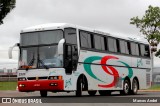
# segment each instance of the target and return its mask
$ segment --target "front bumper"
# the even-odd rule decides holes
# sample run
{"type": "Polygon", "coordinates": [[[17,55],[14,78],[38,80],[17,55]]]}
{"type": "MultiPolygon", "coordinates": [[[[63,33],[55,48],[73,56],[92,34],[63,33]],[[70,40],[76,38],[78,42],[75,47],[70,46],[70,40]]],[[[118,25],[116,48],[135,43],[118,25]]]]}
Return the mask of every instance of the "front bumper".
{"type": "Polygon", "coordinates": [[[30,81],[26,80],[28,81],[18,81],[18,90],[21,92],[37,91],[43,90],[52,91],[60,91],[64,90],[64,80],[34,80],[30,81]]]}

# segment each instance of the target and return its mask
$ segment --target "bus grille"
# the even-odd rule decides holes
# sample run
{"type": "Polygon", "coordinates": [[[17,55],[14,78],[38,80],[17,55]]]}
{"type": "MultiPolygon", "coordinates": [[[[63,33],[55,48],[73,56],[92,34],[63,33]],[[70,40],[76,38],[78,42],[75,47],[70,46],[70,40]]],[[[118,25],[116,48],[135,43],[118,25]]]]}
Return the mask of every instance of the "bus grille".
{"type": "MultiPolygon", "coordinates": [[[[38,77],[38,80],[43,80],[48,79],[48,77],[38,77]]],[[[26,79],[31,80],[36,80],[36,77],[29,77],[26,79]]]]}
{"type": "Polygon", "coordinates": [[[150,86],[150,81],[151,83],[150,78],[150,74],[147,73],[146,76],[146,82],[147,86],[150,86]]]}

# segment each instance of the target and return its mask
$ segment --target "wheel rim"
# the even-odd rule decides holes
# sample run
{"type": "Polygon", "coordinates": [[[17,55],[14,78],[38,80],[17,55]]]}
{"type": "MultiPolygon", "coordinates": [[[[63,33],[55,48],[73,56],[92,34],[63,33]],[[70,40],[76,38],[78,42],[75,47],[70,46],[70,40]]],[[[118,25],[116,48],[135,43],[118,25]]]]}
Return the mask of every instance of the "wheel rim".
{"type": "Polygon", "coordinates": [[[137,83],[138,82],[134,81],[133,86],[133,92],[136,93],[138,89],[137,83]]]}
{"type": "Polygon", "coordinates": [[[129,84],[126,82],[124,86],[124,90],[125,94],[128,94],[129,90],[129,84]]]}
{"type": "Polygon", "coordinates": [[[81,81],[81,88],[80,88],[82,92],[83,88],[83,83],[81,81]]]}

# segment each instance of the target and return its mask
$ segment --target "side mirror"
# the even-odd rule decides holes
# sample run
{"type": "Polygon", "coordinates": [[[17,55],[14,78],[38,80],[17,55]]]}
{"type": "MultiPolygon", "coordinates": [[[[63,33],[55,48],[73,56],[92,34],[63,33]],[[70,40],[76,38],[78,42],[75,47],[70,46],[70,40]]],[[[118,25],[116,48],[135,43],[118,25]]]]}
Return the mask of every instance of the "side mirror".
{"type": "Polygon", "coordinates": [[[19,46],[21,44],[17,43],[13,46],[11,47],[10,47],[8,52],[9,58],[10,59],[12,59],[12,52],[13,48],[19,46]]]}
{"type": "Polygon", "coordinates": [[[65,39],[61,39],[58,44],[58,55],[63,55],[63,49],[64,51],[63,47],[65,42],[65,39]]]}

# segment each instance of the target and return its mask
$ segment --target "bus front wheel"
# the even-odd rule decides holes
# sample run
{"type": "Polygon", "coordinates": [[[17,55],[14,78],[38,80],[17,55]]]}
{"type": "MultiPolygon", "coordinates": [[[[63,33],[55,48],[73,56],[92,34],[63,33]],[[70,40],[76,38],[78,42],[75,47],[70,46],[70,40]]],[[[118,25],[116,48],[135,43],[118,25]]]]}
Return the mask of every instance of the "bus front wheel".
{"type": "Polygon", "coordinates": [[[83,96],[82,95],[83,84],[82,79],[79,79],[77,83],[77,85],[76,96],[81,97],[79,96],[83,96]]]}
{"type": "Polygon", "coordinates": [[[46,97],[47,95],[47,91],[40,91],[41,98],[42,97],[46,97]]]}
{"type": "Polygon", "coordinates": [[[88,93],[90,96],[94,96],[95,95],[97,91],[95,90],[91,91],[88,91],[88,93]]]}

